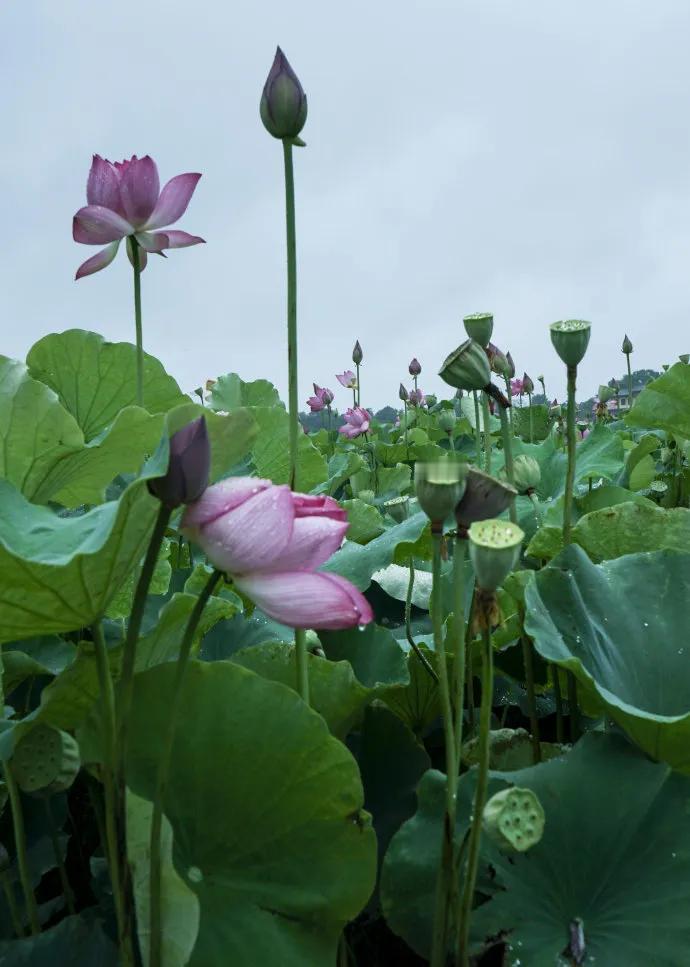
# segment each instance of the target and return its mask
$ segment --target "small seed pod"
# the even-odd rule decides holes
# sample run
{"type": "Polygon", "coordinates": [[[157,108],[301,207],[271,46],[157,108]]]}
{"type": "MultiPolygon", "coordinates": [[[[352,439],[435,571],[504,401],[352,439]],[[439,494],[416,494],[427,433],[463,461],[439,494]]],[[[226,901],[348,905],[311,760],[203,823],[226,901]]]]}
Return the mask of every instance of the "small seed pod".
{"type": "Polygon", "coordinates": [[[538,798],[531,789],[513,787],[504,789],[491,797],[485,805],[482,818],[484,831],[498,846],[501,850],[508,852],[524,852],[538,843],[543,836],[545,821],[544,811],[538,798]]]}
{"type": "Polygon", "coordinates": [[[400,496],[384,502],[383,507],[386,512],[398,523],[403,522],[409,516],[409,498],[406,496],[400,496]]]}
{"type": "Polygon", "coordinates": [[[605,387],[603,384],[599,386],[598,392],[598,396],[599,400],[602,404],[605,404],[615,397],[615,389],[607,385],[605,387]]]}
{"type": "Polygon", "coordinates": [[[494,323],[493,314],[489,313],[476,313],[464,317],[463,322],[466,331],[469,337],[481,345],[482,348],[486,348],[490,342],[494,323]]]}
{"type": "Polygon", "coordinates": [[[417,463],[415,467],[415,482],[417,498],[422,509],[430,519],[433,525],[440,527],[445,519],[453,512],[465,491],[468,466],[455,460],[446,459],[427,463],[417,463]]]}
{"type": "Polygon", "coordinates": [[[450,436],[452,433],[457,421],[455,414],[450,410],[441,410],[438,416],[438,424],[441,429],[450,436]]]}
{"type": "Polygon", "coordinates": [[[514,475],[514,485],[518,493],[530,495],[534,491],[541,481],[541,472],[539,464],[536,459],[524,454],[520,454],[515,458],[513,467],[514,475]]]}
{"type": "Polygon", "coordinates": [[[460,536],[466,537],[469,526],[475,521],[483,520],[496,517],[507,509],[517,495],[517,490],[509,484],[498,480],[474,467],[470,467],[467,474],[466,487],[462,500],[456,505],[455,514],[460,536]]]}
{"type": "Polygon", "coordinates": [[[450,386],[469,391],[482,389],[490,383],[491,373],[488,358],[484,349],[478,342],[468,339],[446,358],[439,372],[442,379],[450,386]]]}
{"type": "Polygon", "coordinates": [[[14,750],[11,760],[11,767],[19,787],[23,792],[42,796],[49,796],[67,789],[71,786],[80,768],[80,754],[77,742],[69,733],[40,723],[19,740],[14,750]]]}
{"type": "Polygon", "coordinates": [[[495,592],[515,566],[519,558],[520,550],[525,535],[521,528],[509,521],[504,520],[490,519],[473,523],[469,529],[469,552],[479,588],[487,592],[495,592]]]}
{"type": "Polygon", "coordinates": [[[591,331],[591,323],[583,320],[566,320],[553,323],[550,327],[550,332],[552,343],[557,353],[566,366],[575,367],[580,363],[584,356],[589,342],[591,331]]]}

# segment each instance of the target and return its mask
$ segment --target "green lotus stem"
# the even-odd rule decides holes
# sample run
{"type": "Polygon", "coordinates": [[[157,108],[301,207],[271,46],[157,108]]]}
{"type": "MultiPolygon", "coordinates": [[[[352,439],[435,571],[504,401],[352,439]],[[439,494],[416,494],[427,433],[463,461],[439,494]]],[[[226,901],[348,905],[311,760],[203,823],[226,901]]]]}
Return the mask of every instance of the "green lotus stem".
{"type": "Polygon", "coordinates": [[[151,820],[149,889],[150,907],[150,932],[149,967],[162,967],[162,924],[161,879],[162,868],[161,841],[163,805],[168,782],[176,729],[182,704],[183,688],[189,659],[196,631],[204,609],[222,576],[220,571],[214,570],[206,582],[196,601],[186,625],[180,650],[176,663],[169,717],[165,727],[156,779],[151,820]]]}
{"type": "Polygon", "coordinates": [[[528,394],[529,414],[529,440],[530,444],[533,444],[534,440],[533,417],[532,404],[532,394],[528,394]]]}
{"type": "Polygon", "coordinates": [[[538,527],[541,519],[541,515],[539,501],[534,491],[528,493],[528,497],[533,507],[538,527]]]}
{"type": "Polygon", "coordinates": [[[124,789],[118,790],[116,783],[116,722],[114,689],[109,664],[108,653],[100,620],[92,625],[92,633],[100,692],[102,740],[102,772],[105,806],[105,824],[107,852],[118,930],[118,941],[123,964],[134,965],[134,950],[132,934],[133,914],[125,895],[124,884],[126,861],[126,832],[119,821],[122,815],[119,805],[124,801],[124,789]]]}
{"type": "Polygon", "coordinates": [[[486,393],[482,393],[483,411],[484,433],[485,461],[485,469],[486,473],[490,474],[492,461],[491,446],[490,419],[490,413],[489,398],[486,393]]]}
{"type": "Polygon", "coordinates": [[[574,744],[580,736],[580,718],[577,691],[577,684],[574,674],[568,670],[566,674],[569,710],[570,716],[570,741],[574,744]]]}
{"type": "Polygon", "coordinates": [[[143,336],[141,302],[141,270],[139,244],[135,237],[131,236],[129,238],[133,269],[135,325],[136,335],[136,377],[137,405],[144,407],[143,371],[144,367],[143,352],[143,336]]]}
{"type": "Polygon", "coordinates": [[[441,857],[438,874],[430,966],[443,967],[446,962],[451,911],[456,885],[453,841],[455,826],[457,778],[455,744],[452,708],[443,633],[443,622],[441,588],[441,551],[442,531],[432,527],[433,549],[431,611],[434,643],[438,666],[439,686],[445,742],[446,782],[446,809],[442,828],[441,857]]]}
{"type": "Polygon", "coordinates": [[[559,744],[563,744],[564,740],[564,724],[563,703],[558,669],[558,665],[552,665],[552,670],[554,694],[556,705],[556,740],[559,744]]]}
{"type": "Polygon", "coordinates": [[[409,454],[408,429],[408,405],[406,400],[404,400],[404,439],[406,450],[406,458],[409,463],[409,454]]]}
{"type": "Polygon", "coordinates": [[[481,449],[480,426],[480,416],[478,395],[477,391],[473,391],[474,408],[475,418],[476,451],[476,463],[479,468],[481,465],[481,459],[482,453],[481,449]]]}
{"type": "Polygon", "coordinates": [[[466,687],[470,732],[474,730],[475,720],[474,683],[473,653],[472,644],[473,642],[472,629],[476,599],[476,594],[474,589],[466,626],[466,632],[465,645],[467,660],[467,680],[466,687]]]}
{"type": "Polygon", "coordinates": [[[527,698],[533,754],[533,764],[541,762],[541,754],[539,721],[537,712],[534,673],[534,664],[532,644],[526,635],[522,635],[521,641],[526,684],[527,698]]]}
{"type": "Polygon", "coordinates": [[[470,967],[469,941],[471,910],[478,870],[483,812],[487,797],[490,747],[489,743],[493,694],[493,659],[491,639],[491,631],[483,620],[482,639],[482,694],[480,714],[479,755],[472,820],[468,844],[468,856],[459,916],[458,948],[456,960],[464,967],[470,967]]]}
{"type": "MultiPolygon", "coordinates": [[[[507,399],[512,401],[512,394],[510,382],[510,378],[505,375],[504,379],[506,387],[506,393],[507,399]]],[[[511,401],[510,413],[509,417],[510,423],[511,433],[513,429],[513,412],[512,403],[511,401]]]]}
{"type": "Polygon", "coordinates": [[[411,557],[409,567],[409,577],[405,603],[405,627],[407,640],[416,656],[437,686],[439,682],[439,677],[415,641],[411,629],[411,610],[412,598],[415,576],[415,570],[414,561],[411,557]]]}
{"type": "Polygon", "coordinates": [[[25,829],[20,794],[10,764],[7,760],[2,760],[3,770],[10,803],[18,868],[32,935],[38,935],[40,931],[40,925],[36,900],[32,886],[28,863],[25,829]]]}
{"type": "Polygon", "coordinates": [[[75,915],[76,911],[73,895],[69,882],[69,880],[63,859],[58,836],[58,831],[53,812],[49,795],[44,801],[49,833],[63,892],[68,910],[70,914],[75,915]]]}
{"type": "MultiPolygon", "coordinates": [[[[499,404],[498,408],[500,417],[505,465],[506,477],[509,484],[514,485],[514,465],[512,447],[512,436],[508,422],[508,417],[506,409],[499,404]]],[[[509,513],[511,522],[517,525],[517,509],[515,505],[515,500],[512,500],[509,507],[509,513]]]]}
{"type": "Polygon", "coordinates": [[[563,543],[566,547],[571,541],[572,519],[572,511],[575,471],[576,455],[575,397],[577,370],[577,366],[567,366],[567,471],[564,500],[563,519],[563,543]]]}
{"type": "Polygon", "coordinates": [[[20,938],[24,936],[24,931],[15,898],[14,894],[13,885],[6,871],[0,874],[2,885],[14,931],[16,937],[20,938]]]}
{"type": "Polygon", "coordinates": [[[361,401],[360,374],[360,364],[356,362],[356,405],[359,406],[361,401]]]}
{"type": "Polygon", "coordinates": [[[630,359],[630,354],[626,353],[627,372],[628,392],[628,400],[629,398],[628,409],[631,410],[633,401],[632,390],[633,386],[630,359]]]}
{"type": "Polygon", "coordinates": [[[467,550],[467,539],[456,534],[454,545],[453,564],[453,605],[455,646],[454,669],[455,717],[455,738],[456,776],[459,771],[462,751],[466,657],[465,636],[466,635],[464,609],[465,585],[465,565],[467,550]]]}
{"type": "Polygon", "coordinates": [[[297,464],[298,424],[298,354],[297,321],[296,258],[295,206],[292,140],[286,137],[283,141],[285,190],[287,257],[287,323],[288,345],[288,394],[290,466],[289,481],[291,489],[295,491],[297,464]]]}
{"type": "Polygon", "coordinates": [[[310,704],[309,670],[308,665],[308,653],[306,639],[306,631],[303,629],[295,629],[295,654],[296,676],[297,691],[302,699],[306,704],[310,704]]]}

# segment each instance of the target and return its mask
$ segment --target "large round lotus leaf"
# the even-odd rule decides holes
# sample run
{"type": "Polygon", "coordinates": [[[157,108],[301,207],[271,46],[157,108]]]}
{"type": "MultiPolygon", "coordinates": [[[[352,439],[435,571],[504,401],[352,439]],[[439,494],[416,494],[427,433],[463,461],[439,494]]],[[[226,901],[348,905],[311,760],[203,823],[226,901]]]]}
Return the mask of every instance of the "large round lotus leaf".
{"type": "Polygon", "coordinates": [[[621,737],[590,733],[565,757],[517,772],[500,774],[503,780],[535,791],[546,813],[544,838],[524,855],[504,854],[483,838],[484,857],[496,873],[495,897],[474,912],[472,927],[475,942],[499,935],[508,936],[507,967],[549,967],[579,964],[606,967],[678,967],[689,962],[690,926],[687,910],[690,903],[690,779],[672,773],[668,767],[648,761],[621,737]],[[581,927],[584,951],[570,946],[572,937],[576,938],[581,927]]]}
{"type": "MultiPolygon", "coordinates": [[[[185,682],[171,774],[164,807],[173,829],[175,869],[199,898],[201,913],[199,934],[189,967],[231,963],[234,967],[333,967],[342,925],[357,915],[371,895],[376,876],[376,840],[368,814],[362,810],[363,790],[355,761],[342,743],[331,737],[322,718],[306,706],[294,691],[229,662],[207,663],[191,662],[185,682]]],[[[130,734],[133,738],[128,779],[136,795],[151,797],[160,755],[160,743],[170,708],[174,666],[167,663],[137,675],[130,734]]]]}
{"type": "Polygon", "coordinates": [[[534,577],[526,591],[525,628],[542,657],[572,671],[584,689],[592,689],[609,713],[651,757],[668,762],[673,767],[690,773],[690,648],[688,644],[688,602],[690,598],[690,555],[669,551],[633,554],[595,566],[580,547],[571,546],[534,577]]]}

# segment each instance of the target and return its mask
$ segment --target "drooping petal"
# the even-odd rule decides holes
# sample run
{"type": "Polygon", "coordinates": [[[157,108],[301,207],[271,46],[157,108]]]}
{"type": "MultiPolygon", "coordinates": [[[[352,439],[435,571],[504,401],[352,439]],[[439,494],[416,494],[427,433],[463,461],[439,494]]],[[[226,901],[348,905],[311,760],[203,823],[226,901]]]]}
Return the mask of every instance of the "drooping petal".
{"type": "Polygon", "coordinates": [[[168,244],[166,247],[170,249],[187,247],[201,243],[205,243],[205,239],[180,230],[171,230],[164,232],[168,239],[168,244]]]}
{"type": "Polygon", "coordinates": [[[153,253],[160,253],[169,246],[167,233],[136,232],[135,238],[144,250],[153,253]]]}
{"type": "Polygon", "coordinates": [[[120,240],[113,242],[80,265],[75,276],[75,280],[95,273],[106,267],[112,262],[116,255],[119,247],[120,240]]]}
{"type": "Polygon", "coordinates": [[[145,227],[147,230],[161,228],[174,223],[182,216],[187,208],[201,175],[197,173],[186,173],[174,177],[168,181],[161,191],[157,202],[145,227]]]}
{"type": "Polygon", "coordinates": [[[120,181],[118,171],[115,166],[105,159],[98,155],[94,155],[87,182],[87,205],[99,205],[116,212],[124,217],[119,185],[120,181]]]}
{"type": "Polygon", "coordinates": [[[287,486],[273,486],[249,498],[238,507],[199,528],[195,538],[210,560],[218,569],[234,574],[265,570],[286,547],[292,534],[294,517],[291,492],[287,486]]]}
{"type": "Polygon", "coordinates": [[[325,563],[340,547],[349,525],[346,521],[339,521],[324,517],[304,517],[295,519],[290,540],[285,549],[270,563],[269,571],[312,570],[325,563]]]}
{"type": "Polygon", "coordinates": [[[133,226],[115,211],[99,205],[89,205],[80,209],[75,215],[73,221],[73,237],[76,242],[87,244],[102,244],[118,240],[134,232],[133,226]]]}
{"type": "Polygon", "coordinates": [[[254,573],[235,578],[235,585],[245,593],[271,618],[292,627],[331,630],[338,630],[369,623],[373,617],[370,606],[361,593],[348,582],[338,576],[321,572],[295,571],[284,573],[254,573]]]}
{"type": "Polygon", "coordinates": [[[270,480],[250,477],[232,477],[221,481],[207,488],[200,500],[187,507],[181,525],[186,531],[211,522],[220,516],[238,507],[251,497],[273,486],[270,480]]]}
{"type": "Polygon", "coordinates": [[[140,159],[133,158],[121,171],[120,182],[120,194],[125,214],[128,220],[137,227],[143,226],[152,214],[159,197],[160,187],[158,171],[155,161],[148,155],[140,159]]]}

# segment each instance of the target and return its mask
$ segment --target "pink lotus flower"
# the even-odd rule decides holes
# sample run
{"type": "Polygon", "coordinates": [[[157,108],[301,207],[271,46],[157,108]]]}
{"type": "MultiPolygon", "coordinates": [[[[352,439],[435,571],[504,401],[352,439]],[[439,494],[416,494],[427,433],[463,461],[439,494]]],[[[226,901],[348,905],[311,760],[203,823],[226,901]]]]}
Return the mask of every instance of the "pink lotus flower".
{"type": "Polygon", "coordinates": [[[351,371],[345,371],[344,373],[335,375],[337,379],[346,389],[355,389],[357,386],[357,382],[355,373],[351,371]]]}
{"type": "Polygon", "coordinates": [[[511,380],[510,384],[511,390],[511,396],[523,395],[524,389],[523,381],[517,378],[511,380]]]}
{"type": "Polygon", "coordinates": [[[335,574],[315,571],[340,547],[348,526],[346,513],[332,497],[294,493],[285,485],[274,485],[268,480],[245,477],[228,478],[208,488],[197,502],[187,507],[182,523],[185,534],[200,545],[213,565],[231,576],[235,586],[249,597],[271,618],[292,627],[336,630],[368,623],[373,620],[371,607],[361,593],[346,580],[335,574]]]}
{"type": "Polygon", "coordinates": [[[345,418],[346,422],[343,426],[339,427],[339,432],[348,438],[353,439],[368,431],[372,417],[370,413],[365,409],[358,406],[354,408],[348,408],[345,413],[345,418]]]}
{"type": "Polygon", "coordinates": [[[318,386],[315,382],[313,385],[314,391],[314,396],[307,398],[307,404],[309,405],[311,412],[318,412],[329,406],[333,402],[334,396],[333,392],[327,388],[318,386]]]}
{"type": "Polygon", "coordinates": [[[413,389],[409,394],[409,402],[412,406],[416,406],[423,407],[426,403],[426,397],[421,389],[413,389]]]}
{"type": "Polygon", "coordinates": [[[97,272],[109,265],[116,256],[121,239],[133,237],[140,245],[140,265],[143,270],[147,261],[147,251],[163,255],[165,249],[184,247],[202,243],[204,239],[179,230],[160,232],[162,228],[175,222],[184,214],[201,175],[197,173],[181,174],[168,181],[161,192],[157,167],[151,156],[112,163],[95,154],[87,182],[87,205],[77,212],[73,220],[73,237],[76,242],[92,245],[109,244],[80,266],[76,274],[77,279],[97,272]]]}

